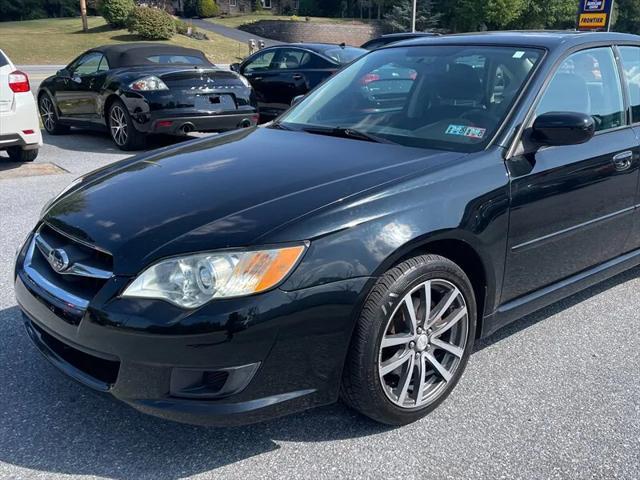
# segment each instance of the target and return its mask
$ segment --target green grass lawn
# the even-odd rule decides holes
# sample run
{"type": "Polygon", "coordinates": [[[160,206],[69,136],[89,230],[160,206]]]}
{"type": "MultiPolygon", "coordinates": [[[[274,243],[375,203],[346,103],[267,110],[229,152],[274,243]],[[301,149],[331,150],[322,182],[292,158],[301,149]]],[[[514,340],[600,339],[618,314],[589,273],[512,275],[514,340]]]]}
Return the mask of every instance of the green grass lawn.
{"type": "MultiPolygon", "coordinates": [[[[234,28],[247,24],[256,22],[262,20],[285,20],[292,21],[290,16],[283,16],[267,14],[247,14],[243,15],[205,19],[208,21],[229,27],[234,28]]],[[[353,19],[330,18],[320,17],[309,17],[311,22],[330,23],[346,23],[354,21],[353,19]]],[[[305,17],[298,17],[300,21],[305,21],[305,17]]]]}
{"type": "MultiPolygon", "coordinates": [[[[18,22],[0,22],[0,48],[7,53],[15,64],[66,64],[85,50],[106,44],[140,41],[140,39],[125,30],[110,29],[102,17],[89,17],[89,33],[82,33],[80,18],[49,19],[18,22]]],[[[245,44],[234,41],[207,31],[210,41],[197,41],[181,35],[175,35],[172,40],[164,42],[198,49],[204,52],[212,62],[221,64],[237,62],[248,54],[248,48],[245,44]]]]}

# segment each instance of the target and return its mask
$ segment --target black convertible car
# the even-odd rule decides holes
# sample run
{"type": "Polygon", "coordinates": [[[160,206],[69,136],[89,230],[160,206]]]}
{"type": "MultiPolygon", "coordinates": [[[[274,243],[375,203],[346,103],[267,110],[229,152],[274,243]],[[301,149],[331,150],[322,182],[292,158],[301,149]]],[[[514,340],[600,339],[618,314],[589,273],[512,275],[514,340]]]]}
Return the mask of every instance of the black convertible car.
{"type": "Polygon", "coordinates": [[[295,98],[305,94],[350,62],[366,53],[366,50],[344,45],[316,43],[296,43],[279,45],[261,50],[248,58],[241,64],[232,64],[231,69],[246,77],[256,91],[261,121],[272,120],[288,109],[295,98]]]}
{"type": "Polygon", "coordinates": [[[183,135],[193,131],[225,131],[257,124],[258,118],[255,98],[250,84],[238,74],[220,69],[211,63],[201,51],[171,45],[141,43],[135,44],[102,46],[85,52],[54,76],[48,78],[41,84],[38,94],[38,105],[44,128],[51,134],[67,133],[70,126],[89,127],[107,127],[115,144],[124,151],[143,148],[147,134],[157,133],[183,135]]]}
{"type": "MultiPolygon", "coordinates": [[[[339,395],[360,412],[386,424],[401,425],[423,417],[446,398],[461,377],[476,340],[533,311],[640,264],[640,142],[639,36],[610,33],[544,32],[503,32],[420,38],[377,49],[346,67],[267,127],[238,130],[116,163],[80,178],[46,208],[17,256],[14,287],[32,340],[57,367],[84,384],[112,395],[147,413],[190,423],[230,424],[251,422],[336,401],[339,395]],[[384,89],[363,89],[363,79],[383,82],[384,89]],[[396,68],[401,81],[390,81],[396,68]]],[[[547,383],[556,379],[532,364],[531,375],[547,383]]],[[[474,376],[500,376],[499,365],[492,372],[475,369],[474,376]]],[[[624,335],[608,324],[599,334],[624,335]]],[[[475,397],[458,400],[472,407],[475,397]]]]}

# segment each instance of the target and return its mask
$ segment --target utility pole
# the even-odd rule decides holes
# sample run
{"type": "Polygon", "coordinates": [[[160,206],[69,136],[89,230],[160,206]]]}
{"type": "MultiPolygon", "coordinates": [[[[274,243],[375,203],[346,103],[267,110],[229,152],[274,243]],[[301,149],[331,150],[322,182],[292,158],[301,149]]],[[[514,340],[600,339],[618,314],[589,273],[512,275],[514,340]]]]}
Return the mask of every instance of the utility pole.
{"type": "Polygon", "coordinates": [[[87,11],[86,0],[80,0],[80,11],[82,20],[82,24],[83,32],[87,33],[88,31],[88,24],[87,11]]]}
{"type": "Polygon", "coordinates": [[[416,32],[416,26],[417,6],[417,0],[413,0],[412,22],[412,26],[411,30],[412,32],[416,32]]]}

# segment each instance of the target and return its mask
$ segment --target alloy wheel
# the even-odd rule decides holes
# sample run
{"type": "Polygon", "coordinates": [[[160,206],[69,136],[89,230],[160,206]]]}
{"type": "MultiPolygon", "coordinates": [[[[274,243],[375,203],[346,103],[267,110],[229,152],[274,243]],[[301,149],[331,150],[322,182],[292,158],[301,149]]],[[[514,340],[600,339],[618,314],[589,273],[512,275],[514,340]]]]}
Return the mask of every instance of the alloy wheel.
{"type": "Polygon", "coordinates": [[[55,119],[53,105],[51,101],[47,96],[43,96],[40,100],[39,108],[43,124],[46,130],[50,132],[55,128],[55,119]]]}
{"type": "Polygon", "coordinates": [[[421,283],[405,295],[389,317],[379,348],[378,373],[385,394],[390,401],[399,407],[407,409],[422,407],[432,403],[442,394],[462,363],[469,332],[469,315],[464,297],[458,288],[449,281],[441,279],[434,279],[421,283]]]}
{"type": "Polygon", "coordinates": [[[114,105],[110,111],[109,120],[110,131],[113,139],[117,145],[122,146],[126,144],[128,137],[128,124],[126,115],[123,109],[118,105],[114,105]]]}

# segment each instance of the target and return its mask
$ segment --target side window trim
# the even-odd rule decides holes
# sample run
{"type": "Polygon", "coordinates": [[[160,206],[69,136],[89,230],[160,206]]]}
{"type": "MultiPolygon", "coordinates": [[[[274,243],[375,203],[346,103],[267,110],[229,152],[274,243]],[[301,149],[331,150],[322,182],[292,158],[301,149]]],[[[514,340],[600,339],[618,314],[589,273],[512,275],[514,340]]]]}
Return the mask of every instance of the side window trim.
{"type": "Polygon", "coordinates": [[[623,87],[627,118],[627,124],[630,126],[636,126],[640,125],[640,117],[634,123],[633,114],[633,108],[631,96],[630,86],[624,70],[624,63],[620,49],[625,47],[638,49],[640,55],[640,44],[617,44],[613,46],[619,70],[619,74],[623,87]]]}
{"type": "Polygon", "coordinates": [[[98,65],[98,67],[97,72],[101,72],[110,70],[110,66],[108,62],[107,57],[103,54],[102,53],[102,57],[98,65]],[[102,70],[103,62],[105,66],[106,65],[107,68],[104,70],[102,70]]]}

